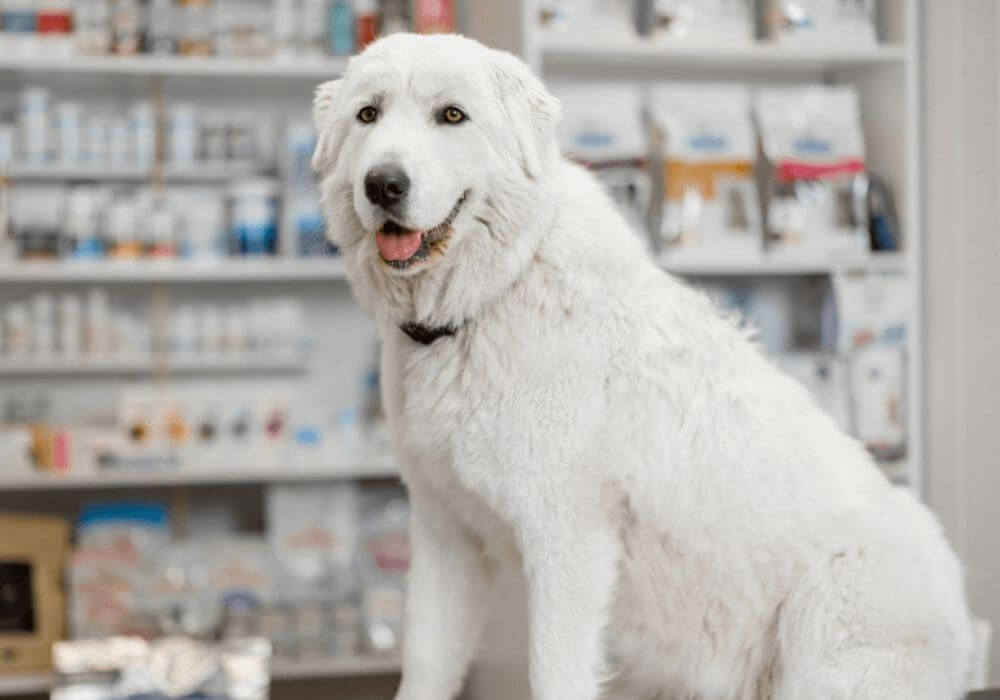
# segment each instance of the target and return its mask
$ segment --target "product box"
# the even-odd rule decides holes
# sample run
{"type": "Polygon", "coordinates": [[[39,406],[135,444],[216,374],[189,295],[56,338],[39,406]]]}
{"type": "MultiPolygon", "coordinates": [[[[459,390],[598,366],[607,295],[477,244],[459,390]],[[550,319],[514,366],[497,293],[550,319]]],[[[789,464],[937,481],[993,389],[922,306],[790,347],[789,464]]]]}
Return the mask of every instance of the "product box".
{"type": "Polygon", "coordinates": [[[650,93],[649,111],[654,143],[658,144],[662,158],[663,203],[659,229],[669,254],[674,260],[702,257],[715,261],[734,259],[743,261],[759,257],[762,251],[761,216],[754,164],[757,153],[756,139],[751,121],[750,91],[742,85],[705,85],[676,83],[655,86],[650,93]]]}
{"type": "Polygon", "coordinates": [[[68,552],[69,526],[64,520],[52,517],[17,514],[0,514],[0,589],[4,594],[0,599],[0,673],[48,669],[51,665],[51,645],[63,636],[65,625],[65,602],[62,587],[62,572],[68,552]]]}
{"type": "Polygon", "coordinates": [[[566,156],[586,166],[600,181],[619,209],[636,231],[646,231],[651,185],[646,163],[648,150],[645,131],[642,124],[642,96],[638,84],[592,83],[561,83],[552,86],[552,93],[561,100],[563,113],[557,134],[561,149],[566,156]],[[615,105],[613,110],[608,110],[608,105],[615,105]]]}
{"type": "Polygon", "coordinates": [[[818,86],[773,88],[758,91],[755,95],[755,113],[760,135],[766,193],[766,235],[771,254],[783,257],[829,255],[859,257],[869,252],[866,152],[857,91],[851,86],[818,86]]]}

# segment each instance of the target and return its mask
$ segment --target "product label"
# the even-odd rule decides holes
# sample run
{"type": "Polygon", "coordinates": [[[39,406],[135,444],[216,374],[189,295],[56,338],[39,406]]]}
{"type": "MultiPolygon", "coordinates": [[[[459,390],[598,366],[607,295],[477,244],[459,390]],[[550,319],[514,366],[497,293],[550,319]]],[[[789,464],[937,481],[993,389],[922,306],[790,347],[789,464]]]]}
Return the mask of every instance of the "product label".
{"type": "Polygon", "coordinates": [[[738,160],[699,162],[693,162],[678,160],[668,160],[665,164],[665,193],[668,200],[681,200],[688,191],[695,190],[707,199],[715,199],[717,184],[722,179],[747,179],[753,176],[753,164],[748,161],[738,160]]]}

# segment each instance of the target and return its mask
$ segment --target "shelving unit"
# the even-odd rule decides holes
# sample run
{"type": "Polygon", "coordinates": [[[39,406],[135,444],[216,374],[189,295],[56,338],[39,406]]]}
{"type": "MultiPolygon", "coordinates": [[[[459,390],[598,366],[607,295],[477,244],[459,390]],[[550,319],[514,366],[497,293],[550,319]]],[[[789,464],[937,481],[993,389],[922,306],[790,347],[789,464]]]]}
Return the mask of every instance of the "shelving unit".
{"type": "Polygon", "coordinates": [[[313,59],[296,58],[285,60],[266,58],[212,58],[173,56],[48,55],[44,54],[20,55],[6,52],[0,56],[0,71],[39,74],[50,73],[76,75],[159,77],[179,77],[245,79],[273,78],[303,80],[321,80],[335,77],[344,71],[348,59],[333,58],[313,59]]]}
{"type": "MultiPolygon", "coordinates": [[[[337,257],[293,259],[276,257],[263,259],[230,259],[201,263],[197,262],[144,260],[138,261],[39,261],[0,265],[0,283],[31,283],[35,284],[88,283],[271,282],[314,282],[346,280],[344,262],[337,257]]],[[[883,253],[860,257],[836,258],[761,256],[753,258],[682,258],[661,257],[661,264],[666,270],[675,274],[693,276],[753,276],[824,275],[838,270],[863,271],[905,271],[909,265],[905,255],[897,253],[883,253]]]]}
{"type": "Polygon", "coordinates": [[[0,284],[11,283],[53,284],[70,283],[144,283],[269,282],[309,282],[345,279],[344,263],[338,258],[300,258],[264,257],[258,258],[237,258],[208,261],[163,260],[35,261],[0,264],[0,284]]]}
{"type": "Polygon", "coordinates": [[[902,64],[911,59],[908,49],[901,45],[882,45],[869,49],[845,47],[795,47],[772,45],[760,42],[749,44],[724,44],[716,46],[687,46],[680,42],[658,42],[650,40],[634,40],[594,44],[585,44],[566,36],[545,36],[539,38],[538,57],[545,70],[613,67],[618,70],[671,68],[706,69],[722,72],[742,71],[748,68],[775,73],[805,73],[843,69],[861,69],[883,65],[902,64]]]}
{"type": "Polygon", "coordinates": [[[868,161],[872,169],[891,182],[902,224],[903,250],[897,253],[877,254],[858,260],[758,256],[750,259],[661,258],[661,264],[672,273],[697,278],[724,277],[794,278],[837,274],[841,272],[894,272],[905,276],[908,282],[907,378],[906,382],[907,460],[889,464],[892,480],[906,484],[920,495],[923,491],[923,430],[922,245],[923,231],[921,195],[919,8],[916,0],[882,0],[886,34],[878,45],[858,48],[847,46],[791,46],[761,41],[734,42],[718,45],[695,45],[679,39],[670,42],[625,36],[625,29],[608,28],[607,37],[585,41],[568,33],[545,32],[538,23],[540,4],[537,0],[526,0],[520,4],[516,45],[529,64],[546,80],[574,82],[620,80],[646,85],[661,81],[700,82],[740,82],[750,85],[853,84],[859,92],[868,161]]]}
{"type": "Polygon", "coordinates": [[[204,468],[200,471],[184,467],[173,470],[161,469],[107,469],[104,473],[30,474],[19,477],[0,477],[0,492],[33,492],[78,490],[159,488],[183,486],[206,486],[244,484],[308,483],[338,480],[371,479],[385,479],[397,477],[399,473],[394,463],[387,460],[375,460],[370,462],[349,464],[329,465],[325,467],[312,466],[308,468],[248,468],[227,470],[223,467],[204,468]]]}
{"type": "Polygon", "coordinates": [[[263,174],[261,168],[252,163],[228,162],[199,163],[196,167],[184,168],[168,167],[159,172],[155,169],[132,166],[107,165],[103,166],[88,166],[53,164],[38,165],[18,164],[4,171],[0,169],[0,175],[15,184],[22,182],[54,182],[77,181],[104,182],[145,182],[161,176],[168,182],[200,183],[207,182],[222,182],[237,178],[263,174]]]}
{"type": "Polygon", "coordinates": [[[183,357],[129,356],[111,356],[107,358],[62,358],[55,356],[46,358],[32,357],[14,360],[6,359],[0,362],[0,377],[98,375],[113,376],[150,374],[157,371],[186,374],[247,373],[257,372],[267,374],[302,372],[306,369],[303,356],[256,356],[249,354],[220,355],[183,357]]]}
{"type": "MultiPolygon", "coordinates": [[[[397,657],[358,656],[354,657],[338,657],[301,660],[276,658],[272,661],[271,670],[272,682],[292,681],[325,678],[354,678],[366,676],[386,676],[397,675],[400,671],[400,661],[397,657]]],[[[58,678],[55,674],[43,672],[0,675],[0,697],[48,694],[56,684],[58,678]]]]}

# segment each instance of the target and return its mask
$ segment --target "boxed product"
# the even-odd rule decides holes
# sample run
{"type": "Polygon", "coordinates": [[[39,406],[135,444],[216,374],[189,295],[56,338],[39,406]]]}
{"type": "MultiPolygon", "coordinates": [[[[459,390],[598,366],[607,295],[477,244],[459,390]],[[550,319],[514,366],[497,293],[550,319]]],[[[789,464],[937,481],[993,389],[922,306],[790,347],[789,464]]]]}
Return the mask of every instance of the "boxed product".
{"type": "Polygon", "coordinates": [[[582,44],[592,46],[596,44],[620,44],[627,41],[633,41],[636,33],[633,16],[634,0],[544,0],[538,3],[538,16],[539,26],[543,34],[565,37],[574,44],[582,44]]]}
{"type": "Polygon", "coordinates": [[[281,574],[277,594],[280,601],[274,619],[271,635],[279,652],[285,655],[308,656],[350,655],[358,652],[359,613],[357,603],[357,575],[354,566],[361,515],[361,499],[357,484],[345,482],[322,485],[272,486],[267,491],[267,513],[268,535],[273,553],[281,574]]]}
{"type": "Polygon", "coordinates": [[[362,508],[360,537],[356,552],[356,563],[362,595],[361,612],[364,646],[368,652],[379,654],[398,654],[401,646],[405,581],[410,562],[410,550],[408,530],[409,506],[405,493],[400,487],[367,488],[362,508]]]}
{"type": "Polygon", "coordinates": [[[264,626],[265,612],[275,604],[278,571],[268,542],[262,537],[215,536],[171,543],[159,558],[156,570],[152,573],[147,589],[146,602],[156,619],[161,633],[189,635],[201,638],[212,638],[219,632],[223,638],[241,638],[258,636],[266,632],[264,626]]]}
{"type": "Polygon", "coordinates": [[[864,254],[869,249],[865,148],[856,90],[848,86],[812,86],[797,88],[774,88],[759,91],[755,97],[755,112],[765,159],[766,201],[766,239],[773,252],[788,255],[864,254]]]}
{"type": "Polygon", "coordinates": [[[903,347],[870,345],[852,352],[850,363],[850,381],[855,428],[854,433],[873,453],[884,459],[899,458],[905,454],[906,431],[905,400],[905,359],[903,347]]]}
{"type": "Polygon", "coordinates": [[[871,47],[877,43],[876,26],[876,0],[761,0],[765,3],[764,10],[765,29],[770,38],[781,44],[810,47],[827,46],[841,48],[846,46],[871,47]]]}
{"type": "Polygon", "coordinates": [[[70,601],[70,631],[74,638],[102,637],[118,634],[138,634],[146,636],[158,631],[152,612],[147,605],[147,586],[153,570],[169,541],[170,536],[167,509],[158,504],[136,503],[108,503],[85,507],[78,520],[76,549],[72,552],[68,582],[70,601]]]}
{"type": "Polygon", "coordinates": [[[558,132],[561,148],[566,156],[587,166],[600,180],[622,212],[637,231],[645,231],[649,205],[650,180],[646,166],[647,145],[642,120],[642,96],[638,85],[603,83],[563,83],[552,86],[552,92],[561,100],[563,113],[558,132]]]}
{"type": "Polygon", "coordinates": [[[901,346],[905,344],[907,332],[908,301],[907,280],[905,275],[894,272],[838,273],[833,276],[832,283],[836,320],[834,337],[827,340],[827,345],[843,352],[873,344],[901,346]]]}
{"type": "Polygon", "coordinates": [[[654,131],[654,142],[659,144],[663,157],[663,199],[660,232],[673,256],[706,256],[716,260],[727,257],[747,258],[759,255],[761,250],[759,199],[754,171],[756,144],[750,117],[750,97],[747,88],[736,85],[675,85],[660,85],[651,91],[649,113],[654,131]]]}
{"type": "Polygon", "coordinates": [[[686,42],[707,45],[722,45],[731,46],[735,43],[748,44],[754,40],[755,29],[754,5],[752,0],[644,0],[637,3],[637,27],[640,34],[651,36],[654,40],[675,41],[682,40],[686,42]]]}
{"type": "Polygon", "coordinates": [[[69,526],[64,520],[52,517],[17,514],[0,514],[0,590],[3,594],[0,598],[0,672],[44,669],[51,666],[51,645],[63,636],[66,616],[62,585],[64,565],[69,543],[69,526]]]}

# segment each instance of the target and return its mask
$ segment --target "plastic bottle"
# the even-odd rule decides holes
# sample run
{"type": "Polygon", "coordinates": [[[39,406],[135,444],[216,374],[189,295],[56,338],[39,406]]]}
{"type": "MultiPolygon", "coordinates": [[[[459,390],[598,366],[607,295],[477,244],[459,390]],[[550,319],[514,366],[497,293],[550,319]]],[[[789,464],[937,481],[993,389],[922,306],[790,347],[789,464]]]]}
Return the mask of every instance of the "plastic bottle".
{"type": "Polygon", "coordinates": [[[348,56],[354,53],[355,47],[355,22],[352,4],[350,0],[333,0],[330,4],[328,10],[329,51],[333,56],[348,56]]]}
{"type": "Polygon", "coordinates": [[[80,354],[81,348],[82,323],[80,298],[74,294],[67,294],[60,299],[59,308],[59,337],[58,344],[59,350],[65,357],[76,357],[80,354]]]}
{"type": "Polygon", "coordinates": [[[83,157],[82,118],[82,108],[79,102],[64,101],[57,104],[55,112],[56,116],[56,126],[58,149],[58,160],[65,164],[76,164],[82,161],[83,157]]]}
{"type": "Polygon", "coordinates": [[[378,9],[376,0],[355,0],[353,4],[356,29],[355,33],[357,49],[362,49],[372,42],[377,38],[379,29],[378,24],[378,9]]]}
{"type": "Polygon", "coordinates": [[[98,259],[104,256],[104,244],[99,232],[98,215],[100,204],[97,188],[86,186],[72,187],[67,197],[64,230],[72,251],[71,256],[77,259],[98,259]]]}
{"type": "Polygon", "coordinates": [[[232,238],[235,249],[242,255],[254,256],[275,254],[277,244],[277,229],[275,200],[276,186],[273,181],[265,179],[251,179],[234,184],[231,191],[233,203],[232,226],[232,238]]]}
{"type": "Polygon", "coordinates": [[[35,164],[47,162],[50,156],[51,146],[49,137],[51,100],[50,94],[47,89],[35,86],[26,88],[20,94],[20,113],[19,117],[23,155],[27,162],[35,164]]]}

